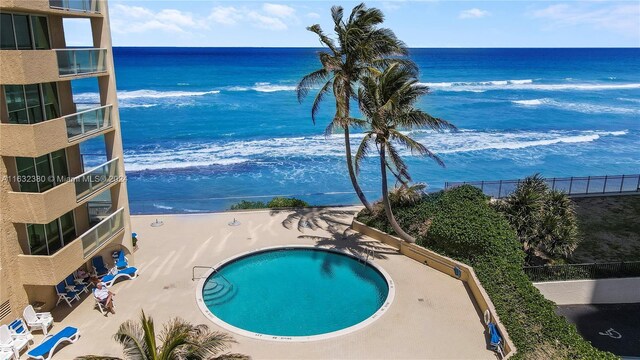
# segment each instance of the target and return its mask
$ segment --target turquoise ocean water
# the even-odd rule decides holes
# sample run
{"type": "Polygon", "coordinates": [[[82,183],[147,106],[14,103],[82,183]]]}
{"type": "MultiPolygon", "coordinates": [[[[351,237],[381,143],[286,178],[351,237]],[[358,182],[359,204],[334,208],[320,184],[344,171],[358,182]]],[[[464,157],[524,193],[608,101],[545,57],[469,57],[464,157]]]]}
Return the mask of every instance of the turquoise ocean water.
{"type": "MultiPolygon", "coordinates": [[[[222,210],[241,199],[262,200],[275,195],[295,195],[316,204],[348,204],[356,202],[345,168],[341,134],[325,138],[324,129],[332,114],[331,98],[327,102],[315,126],[310,119],[310,99],[299,105],[293,88],[300,77],[318,67],[314,49],[198,48],[114,48],[119,102],[131,207],[134,213],[188,212],[222,210]]],[[[411,55],[421,69],[420,80],[431,87],[432,93],[420,102],[420,107],[457,125],[460,132],[439,134],[421,130],[412,134],[444,159],[447,168],[440,168],[432,161],[406,154],[414,180],[428,183],[431,189],[441,188],[445,181],[513,179],[539,172],[548,177],[639,173],[640,169],[640,48],[627,49],[412,49],[411,55]]],[[[373,199],[379,196],[379,177],[376,159],[369,159],[361,175],[362,186],[373,199]]],[[[96,102],[97,94],[80,82],[73,85],[76,102],[96,102]]],[[[85,154],[101,152],[102,145],[91,142],[82,146],[85,154]]],[[[361,138],[357,132],[353,137],[354,147],[361,138]]]]}

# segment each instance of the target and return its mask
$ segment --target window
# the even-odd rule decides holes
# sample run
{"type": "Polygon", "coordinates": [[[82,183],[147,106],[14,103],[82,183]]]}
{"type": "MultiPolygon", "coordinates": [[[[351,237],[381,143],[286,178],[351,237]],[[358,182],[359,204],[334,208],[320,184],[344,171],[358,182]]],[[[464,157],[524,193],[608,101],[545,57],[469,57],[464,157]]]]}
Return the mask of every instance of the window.
{"type": "Polygon", "coordinates": [[[16,46],[14,34],[13,25],[12,15],[3,13],[0,16],[0,49],[16,49],[16,46]]]}
{"type": "Polygon", "coordinates": [[[48,22],[46,17],[42,16],[1,13],[1,24],[0,49],[27,50],[36,49],[41,50],[51,49],[48,27],[48,22]]]}
{"type": "Polygon", "coordinates": [[[16,157],[16,163],[19,183],[21,192],[43,192],[48,190],[66,180],[69,176],[67,164],[66,153],[64,149],[36,158],[16,157]]]}
{"type": "Polygon", "coordinates": [[[9,117],[9,123],[18,124],[34,124],[46,120],[60,117],[60,108],[58,98],[56,83],[45,83],[43,84],[21,85],[4,85],[5,95],[9,117]]]}
{"type": "Polygon", "coordinates": [[[75,239],[76,234],[73,213],[72,211],[65,214],[61,217],[47,224],[26,224],[30,251],[30,255],[51,255],[75,239]]]}

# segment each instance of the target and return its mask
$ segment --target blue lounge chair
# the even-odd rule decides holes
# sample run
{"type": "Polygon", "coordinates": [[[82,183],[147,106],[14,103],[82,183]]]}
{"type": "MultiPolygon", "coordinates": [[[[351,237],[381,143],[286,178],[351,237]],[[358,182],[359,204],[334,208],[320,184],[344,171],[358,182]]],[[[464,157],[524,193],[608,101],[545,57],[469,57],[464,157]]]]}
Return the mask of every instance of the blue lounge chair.
{"type": "Polygon", "coordinates": [[[45,338],[42,343],[37,346],[28,352],[27,354],[30,358],[40,360],[49,360],[53,355],[58,345],[65,341],[75,343],[79,337],[79,332],[77,328],[67,326],[55,335],[50,335],[45,338]]]}
{"type": "Polygon", "coordinates": [[[128,262],[125,256],[124,255],[124,251],[120,250],[118,256],[117,260],[115,264],[115,265],[117,269],[122,269],[128,267],[128,262]]]}
{"type": "Polygon", "coordinates": [[[78,281],[74,278],[73,274],[71,274],[64,280],[66,284],[67,289],[72,289],[79,294],[84,292],[88,292],[87,286],[88,285],[83,282],[78,281]]]}
{"type": "Polygon", "coordinates": [[[110,274],[106,275],[102,278],[102,282],[108,287],[110,287],[114,284],[117,279],[121,277],[125,277],[129,279],[134,279],[137,275],[138,269],[134,267],[128,267],[121,270],[117,270],[116,274],[110,274]]]}
{"type": "Polygon", "coordinates": [[[72,307],[72,302],[79,299],[78,293],[67,289],[64,281],[63,281],[59,283],[59,284],[55,286],[56,292],[58,296],[58,300],[56,304],[56,307],[63,299],[70,306],[68,307],[72,307]]]}
{"type": "Polygon", "coordinates": [[[33,339],[33,336],[24,322],[20,317],[12,322],[8,325],[9,329],[12,334],[13,335],[22,336],[26,338],[30,341],[34,340],[33,339]]]}
{"type": "Polygon", "coordinates": [[[502,348],[502,337],[501,337],[495,324],[491,322],[490,321],[487,325],[489,330],[490,338],[490,349],[499,353],[502,359],[504,355],[502,348]]]}
{"type": "Polygon", "coordinates": [[[95,272],[98,277],[100,277],[109,273],[109,269],[105,266],[102,256],[95,256],[92,260],[92,264],[95,272]]]}

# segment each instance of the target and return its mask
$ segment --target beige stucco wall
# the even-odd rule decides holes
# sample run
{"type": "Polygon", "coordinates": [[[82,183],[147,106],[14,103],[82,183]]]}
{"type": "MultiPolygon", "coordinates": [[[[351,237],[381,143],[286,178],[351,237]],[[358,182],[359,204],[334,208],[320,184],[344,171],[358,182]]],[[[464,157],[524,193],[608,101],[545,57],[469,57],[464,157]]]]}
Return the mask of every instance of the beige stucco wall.
{"type": "MultiPolygon", "coordinates": [[[[5,179],[9,175],[15,175],[15,160],[8,155],[36,156],[63,148],[67,149],[68,163],[71,175],[77,175],[81,169],[78,142],[69,143],[59,119],[52,122],[18,129],[0,126],[0,178],[0,274],[0,303],[9,299],[12,311],[9,316],[0,319],[0,323],[6,323],[21,315],[23,307],[35,301],[45,301],[45,310],[54,306],[56,297],[53,285],[87,262],[96,254],[104,254],[106,260],[111,251],[123,248],[128,255],[130,264],[134,263],[131,240],[131,233],[126,182],[117,182],[100,191],[110,191],[114,209],[124,208],[124,229],[87,259],[83,257],[81,240],[73,242],[52,256],[33,256],[23,255],[28,247],[23,223],[48,222],[74,208],[78,235],[88,228],[86,202],[76,202],[74,184],[63,184],[44,194],[15,194],[16,186],[5,179]]],[[[105,148],[110,159],[118,157],[119,174],[124,174],[124,170],[114,71],[111,47],[111,40],[106,2],[102,6],[102,14],[97,14],[50,9],[48,0],[0,0],[0,7],[3,11],[40,14],[48,14],[52,48],[65,48],[62,17],[81,17],[90,19],[94,47],[107,49],[106,69],[104,73],[64,77],[59,77],[56,50],[0,50],[0,85],[57,82],[63,115],[75,113],[69,81],[89,77],[97,78],[101,94],[101,105],[112,103],[112,129],[105,132],[105,148]]],[[[0,116],[3,124],[7,122],[6,106],[0,98],[0,116]]]]}
{"type": "Polygon", "coordinates": [[[394,247],[402,254],[450,276],[461,280],[467,285],[476,304],[482,313],[488,310],[491,316],[491,321],[496,324],[505,341],[504,346],[505,354],[507,358],[512,356],[516,353],[516,349],[507,332],[503,324],[502,324],[488,295],[482,286],[474,271],[470,266],[414,244],[408,243],[396,237],[370,227],[355,220],[352,223],[351,228],[356,231],[394,247]],[[454,270],[455,266],[461,270],[461,276],[457,277],[454,270]]]}
{"type": "Polygon", "coordinates": [[[627,303],[640,303],[640,277],[634,278],[603,279],[591,280],[579,280],[563,281],[541,282],[533,284],[547,299],[552,301],[559,305],[584,304],[604,304],[627,303]]]}
{"type": "Polygon", "coordinates": [[[58,118],[41,122],[33,125],[17,124],[0,124],[0,155],[5,156],[38,157],[101,135],[113,130],[112,126],[100,131],[94,132],[85,137],[69,141],[67,135],[66,122],[64,118],[58,118]]]}

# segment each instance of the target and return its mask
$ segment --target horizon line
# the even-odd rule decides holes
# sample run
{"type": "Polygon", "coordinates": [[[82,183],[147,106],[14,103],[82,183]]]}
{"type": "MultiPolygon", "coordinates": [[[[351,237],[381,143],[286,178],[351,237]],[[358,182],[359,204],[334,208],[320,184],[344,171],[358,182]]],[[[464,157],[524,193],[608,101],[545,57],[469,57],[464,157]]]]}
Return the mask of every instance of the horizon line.
{"type": "MultiPolygon", "coordinates": [[[[434,46],[436,47],[415,46],[417,47],[408,46],[407,49],[640,49],[640,46],[626,46],[604,47],[598,47],[578,46],[574,47],[570,46],[562,47],[554,47],[534,46],[530,47],[524,46],[483,47],[470,47],[456,46],[442,47],[434,46]]],[[[298,46],[180,46],[168,45],[164,46],[152,45],[128,45],[118,46],[114,45],[113,48],[228,48],[232,49],[236,48],[255,49],[326,49],[326,47],[298,46]]]]}

